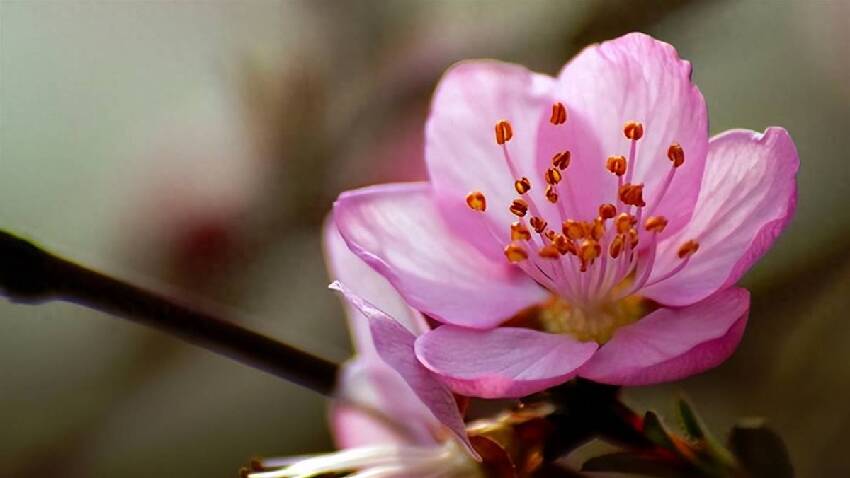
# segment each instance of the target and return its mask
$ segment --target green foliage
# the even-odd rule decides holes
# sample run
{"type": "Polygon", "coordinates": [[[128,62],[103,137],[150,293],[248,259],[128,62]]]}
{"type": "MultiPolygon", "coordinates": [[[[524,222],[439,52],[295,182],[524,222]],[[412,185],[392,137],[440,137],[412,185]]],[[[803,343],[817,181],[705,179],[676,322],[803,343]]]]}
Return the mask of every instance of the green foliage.
{"type": "Polygon", "coordinates": [[[681,397],[676,404],[676,412],[682,435],[678,435],[666,428],[661,419],[655,412],[649,411],[644,415],[639,432],[651,446],[626,446],[624,451],[594,457],[584,463],[581,471],[626,473],[662,478],[793,478],[794,473],[786,447],[780,437],[760,421],[743,421],[732,429],[727,447],[723,446],[706,427],[692,405],[681,397]]]}

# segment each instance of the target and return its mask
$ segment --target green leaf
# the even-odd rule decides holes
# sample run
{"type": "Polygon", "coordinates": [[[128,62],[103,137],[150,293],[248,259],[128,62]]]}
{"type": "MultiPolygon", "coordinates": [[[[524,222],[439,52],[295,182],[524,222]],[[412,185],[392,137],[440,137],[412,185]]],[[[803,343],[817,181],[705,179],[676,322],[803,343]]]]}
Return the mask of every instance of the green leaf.
{"type": "Polygon", "coordinates": [[[734,469],[737,465],[734,456],[720,443],[706,426],[693,407],[685,398],[680,396],[676,403],[676,409],[679,420],[686,436],[698,447],[703,450],[700,456],[700,466],[710,474],[717,474],[709,470],[734,469]]]}
{"type": "Polygon", "coordinates": [[[689,438],[696,441],[702,441],[710,434],[706,430],[701,420],[689,402],[683,397],[678,397],[676,405],[676,410],[685,435],[689,438]]]}
{"type": "Polygon", "coordinates": [[[659,417],[653,411],[648,411],[645,415],[643,425],[643,433],[650,441],[659,446],[674,452],[678,450],[677,449],[671,438],[669,433],[662,424],[659,417]]]}
{"type": "Polygon", "coordinates": [[[684,468],[679,464],[650,455],[635,453],[622,452],[603,455],[589,459],[583,464],[581,472],[599,472],[628,473],[663,478],[693,478],[693,471],[684,468]]]}
{"type": "Polygon", "coordinates": [[[732,429],[729,440],[729,448],[737,458],[741,467],[748,473],[751,478],[792,478],[794,473],[787,448],[780,436],[765,426],[761,420],[748,420],[737,425],[732,429]]]}

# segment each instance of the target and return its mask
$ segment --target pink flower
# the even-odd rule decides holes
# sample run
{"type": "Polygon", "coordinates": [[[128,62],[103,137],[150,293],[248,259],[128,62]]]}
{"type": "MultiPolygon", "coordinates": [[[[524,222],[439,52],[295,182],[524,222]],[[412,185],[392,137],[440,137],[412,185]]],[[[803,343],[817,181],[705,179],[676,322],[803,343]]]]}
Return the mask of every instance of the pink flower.
{"type": "Polygon", "coordinates": [[[421,315],[407,306],[384,278],[379,275],[348,250],[332,222],[325,227],[325,249],[333,277],[351,283],[352,289],[337,282],[330,286],[345,297],[351,332],[357,353],[355,358],[344,366],[331,412],[331,423],[340,452],[310,457],[263,460],[260,469],[247,473],[249,478],[308,477],[326,474],[358,472],[370,477],[445,478],[483,477],[478,455],[472,448],[455,397],[434,375],[417,361],[414,352],[415,333],[423,333],[427,328],[421,315]],[[394,314],[393,318],[363,298],[361,294],[394,314]]]}
{"type": "Polygon", "coordinates": [[[749,309],[749,293],[733,285],[765,253],[789,221],[795,208],[798,159],[794,145],[784,128],[770,128],[762,134],[743,130],[731,130],[709,139],[706,103],[691,79],[691,68],[669,45],[642,34],[631,34],[583,50],[555,79],[514,65],[491,62],[463,62],[448,71],[437,88],[426,130],[426,160],[431,182],[384,185],[343,193],[334,207],[335,221],[349,248],[388,280],[409,305],[442,325],[417,336],[414,349],[419,361],[458,394],[485,397],[517,397],[545,389],[577,376],[609,384],[643,385],[679,379],[715,367],[731,355],[742,337],[749,309]]]}

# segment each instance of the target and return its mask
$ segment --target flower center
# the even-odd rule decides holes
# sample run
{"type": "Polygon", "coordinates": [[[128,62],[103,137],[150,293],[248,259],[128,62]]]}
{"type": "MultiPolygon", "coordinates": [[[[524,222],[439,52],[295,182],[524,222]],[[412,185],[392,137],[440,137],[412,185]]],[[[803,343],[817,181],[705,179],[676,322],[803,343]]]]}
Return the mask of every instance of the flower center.
{"type": "MultiPolygon", "coordinates": [[[[540,284],[550,290],[559,299],[543,308],[542,321],[544,331],[569,333],[583,340],[607,341],[617,327],[637,320],[646,310],[637,294],[642,289],[675,275],[684,268],[699,246],[696,240],[685,241],[678,250],[679,264],[671,270],[650,280],[655,262],[659,236],[667,226],[667,218],[653,214],[672,184],[677,169],[684,164],[685,154],[681,145],[673,142],[666,151],[671,166],[657,190],[645,199],[644,184],[633,181],[639,143],[644,136],[644,126],[641,122],[628,121],[621,132],[629,141],[628,155],[611,155],[600,165],[617,178],[616,188],[612,188],[610,202],[599,204],[597,217],[583,218],[569,217],[560,189],[571,161],[586,158],[573,158],[569,150],[556,153],[541,175],[546,185],[541,188],[519,173],[508,146],[513,136],[513,125],[503,120],[495,125],[496,143],[501,147],[504,159],[513,178],[517,196],[507,207],[517,219],[507,231],[496,231],[490,221],[486,221],[491,233],[497,240],[506,241],[504,252],[507,260],[521,268],[540,284]],[[538,206],[548,201],[557,208],[557,221],[551,225],[538,206]]],[[[481,191],[473,191],[466,198],[469,208],[482,213],[487,209],[486,197],[481,191]]],[[[565,105],[559,102],[553,105],[550,122],[554,128],[567,122],[568,115],[565,105]]]]}
{"type": "MultiPolygon", "coordinates": [[[[633,294],[614,300],[601,300],[589,306],[575,306],[559,295],[553,294],[549,299],[542,303],[522,311],[503,324],[507,326],[524,327],[550,333],[569,335],[582,342],[595,342],[601,345],[609,341],[617,329],[635,322],[658,307],[653,301],[633,294]]],[[[631,279],[627,279],[612,293],[619,293],[621,288],[630,286],[631,279]]]]}
{"type": "Polygon", "coordinates": [[[561,334],[568,334],[583,342],[591,341],[601,344],[608,342],[618,328],[633,323],[646,314],[648,307],[648,302],[636,296],[629,296],[615,302],[607,302],[601,303],[591,309],[586,309],[572,306],[560,297],[555,296],[539,309],[539,322],[542,331],[561,334]]]}

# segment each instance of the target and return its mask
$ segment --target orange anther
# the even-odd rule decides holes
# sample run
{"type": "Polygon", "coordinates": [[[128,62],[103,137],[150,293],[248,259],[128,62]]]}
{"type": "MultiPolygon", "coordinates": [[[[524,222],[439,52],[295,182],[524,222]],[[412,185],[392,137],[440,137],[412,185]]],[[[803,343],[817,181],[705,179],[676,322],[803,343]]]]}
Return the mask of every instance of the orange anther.
{"type": "Polygon", "coordinates": [[[619,190],[619,200],[625,204],[641,207],[646,206],[642,196],[643,188],[643,184],[624,184],[619,190]]]}
{"type": "Polygon", "coordinates": [[[552,238],[553,243],[560,253],[562,255],[569,253],[576,253],[575,245],[568,239],[562,234],[556,234],[553,240],[552,238]]]}
{"type": "Polygon", "coordinates": [[[535,216],[530,219],[531,226],[537,233],[541,233],[546,230],[547,223],[544,219],[535,216]]]}
{"type": "Polygon", "coordinates": [[[548,185],[545,192],[545,195],[548,201],[552,203],[557,203],[559,197],[558,194],[556,187],[551,185],[548,185]]]}
{"type": "Polygon", "coordinates": [[[581,271],[585,273],[588,264],[592,264],[595,259],[601,254],[601,245],[596,241],[591,239],[587,239],[582,241],[579,247],[578,255],[581,261],[581,271]]]}
{"type": "Polygon", "coordinates": [[[626,137],[631,140],[639,140],[643,136],[644,130],[642,123],[635,121],[630,121],[625,123],[624,128],[624,133],[626,137]]]}
{"type": "Polygon", "coordinates": [[[560,152],[555,154],[552,159],[552,164],[556,167],[561,170],[565,170],[569,166],[571,158],[571,151],[560,152]]]}
{"type": "Polygon", "coordinates": [[[509,262],[515,264],[523,261],[527,259],[528,257],[527,251],[521,245],[512,243],[507,245],[504,250],[504,253],[509,262]]]}
{"type": "Polygon", "coordinates": [[[685,159],[684,151],[681,145],[677,143],[673,143],[668,149],[667,155],[669,159],[672,163],[674,168],[677,168],[683,164],[685,159]]]}
{"type": "Polygon", "coordinates": [[[607,158],[606,164],[606,168],[612,173],[618,176],[622,176],[626,173],[627,167],[627,159],[623,156],[611,156],[607,158]]]}
{"type": "Polygon", "coordinates": [[[667,219],[662,216],[650,216],[645,222],[644,226],[646,231],[656,233],[660,233],[664,230],[668,223],[667,219]]]}
{"type": "Polygon", "coordinates": [[[680,246],[677,254],[679,258],[684,259],[694,254],[699,248],[699,243],[695,240],[689,240],[680,246]]]}
{"type": "Polygon", "coordinates": [[[483,193],[479,191],[474,191],[469,193],[466,197],[466,201],[468,206],[472,209],[479,212],[484,212],[486,209],[486,199],[483,193]]]}
{"type": "Polygon", "coordinates": [[[531,234],[527,227],[521,222],[518,221],[511,224],[510,229],[511,241],[527,240],[531,240],[531,234]]]}
{"type": "Polygon", "coordinates": [[[618,233],[625,233],[634,226],[636,222],[636,218],[632,216],[627,213],[620,213],[615,220],[615,225],[618,233]]]}
{"type": "Polygon", "coordinates": [[[523,177],[515,181],[514,186],[515,184],[515,190],[520,194],[524,194],[531,189],[531,182],[527,177],[523,177]]]}
{"type": "Polygon", "coordinates": [[[565,123],[567,119],[567,112],[565,107],[562,102],[557,102],[553,104],[552,113],[550,120],[551,123],[557,125],[565,123]]]}
{"type": "Polygon", "coordinates": [[[572,220],[565,220],[562,225],[562,231],[566,237],[572,240],[580,239],[585,237],[585,229],[582,224],[578,221],[572,220]]]}
{"type": "Polygon", "coordinates": [[[552,185],[558,184],[562,180],[562,176],[559,170],[555,168],[548,168],[545,173],[545,180],[547,184],[552,185]]]}
{"type": "Polygon", "coordinates": [[[604,219],[610,219],[616,216],[616,207],[612,204],[606,203],[599,206],[599,216],[604,219]]]}
{"type": "Polygon", "coordinates": [[[495,130],[496,140],[497,144],[502,145],[511,140],[512,136],[513,136],[511,124],[505,120],[500,120],[495,126],[495,130]]]}
{"type": "Polygon", "coordinates": [[[636,248],[639,243],[639,235],[637,229],[633,228],[628,231],[628,235],[629,245],[632,249],[636,248]]]}
{"type": "Polygon", "coordinates": [[[558,251],[557,247],[552,244],[549,244],[542,247],[538,252],[539,256],[544,258],[551,259],[557,259],[560,255],[559,251],[558,251]]]}
{"type": "Polygon", "coordinates": [[[588,223],[589,229],[589,236],[595,240],[600,240],[604,236],[605,232],[604,221],[600,218],[596,218],[592,223],[588,223]]]}
{"type": "Polygon", "coordinates": [[[518,198],[513,200],[509,208],[510,211],[515,215],[519,217],[524,217],[528,210],[528,205],[526,201],[520,198],[518,198]]]}
{"type": "Polygon", "coordinates": [[[612,241],[609,248],[609,253],[611,257],[616,259],[622,251],[625,243],[625,238],[624,234],[617,234],[612,241]]]}

